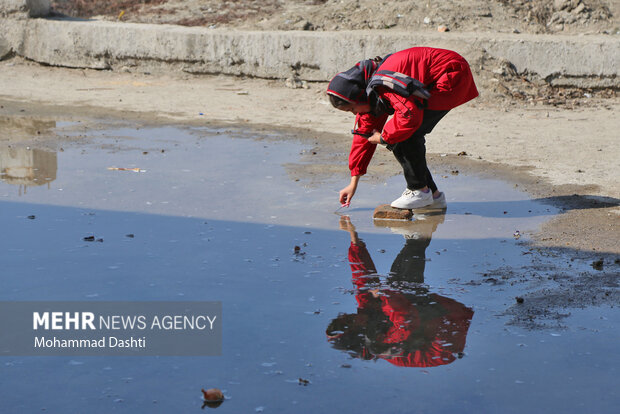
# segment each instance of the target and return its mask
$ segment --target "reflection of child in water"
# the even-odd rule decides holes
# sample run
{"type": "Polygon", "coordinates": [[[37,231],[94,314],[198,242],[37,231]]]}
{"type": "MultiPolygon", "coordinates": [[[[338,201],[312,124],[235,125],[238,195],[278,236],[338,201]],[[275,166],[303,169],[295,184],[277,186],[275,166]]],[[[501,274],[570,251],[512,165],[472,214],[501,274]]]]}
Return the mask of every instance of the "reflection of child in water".
{"type": "Polygon", "coordinates": [[[410,367],[427,367],[449,364],[462,354],[465,344],[466,336],[473,313],[471,309],[458,302],[430,292],[420,284],[424,282],[425,251],[430,242],[430,236],[442,219],[443,215],[409,223],[410,231],[403,248],[393,263],[390,274],[386,277],[387,286],[381,286],[375,267],[363,241],[359,237],[348,217],[341,217],[340,228],[350,232],[351,238],[349,257],[358,305],[357,314],[342,314],[332,321],[327,329],[329,340],[335,348],[349,351],[351,355],[365,359],[384,359],[395,365],[410,367]],[[426,226],[426,231],[416,232],[416,223],[421,228],[426,226]]]}

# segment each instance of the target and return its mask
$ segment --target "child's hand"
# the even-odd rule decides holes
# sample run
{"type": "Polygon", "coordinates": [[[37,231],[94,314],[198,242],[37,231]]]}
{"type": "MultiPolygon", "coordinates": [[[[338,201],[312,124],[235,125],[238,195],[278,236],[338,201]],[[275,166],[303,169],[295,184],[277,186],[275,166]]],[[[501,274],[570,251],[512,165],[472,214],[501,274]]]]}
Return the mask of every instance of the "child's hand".
{"type": "Polygon", "coordinates": [[[351,184],[339,191],[339,200],[342,205],[346,204],[350,204],[353,197],[355,193],[356,189],[353,185],[352,186],[351,184]]]}
{"type": "Polygon", "coordinates": [[[344,188],[339,192],[339,198],[340,202],[343,206],[346,205],[350,205],[352,199],[356,191],[359,180],[361,176],[352,176],[350,184],[344,188]]]}
{"type": "Polygon", "coordinates": [[[368,139],[369,142],[373,144],[380,144],[381,142],[381,133],[377,131],[375,131],[368,139]]]}

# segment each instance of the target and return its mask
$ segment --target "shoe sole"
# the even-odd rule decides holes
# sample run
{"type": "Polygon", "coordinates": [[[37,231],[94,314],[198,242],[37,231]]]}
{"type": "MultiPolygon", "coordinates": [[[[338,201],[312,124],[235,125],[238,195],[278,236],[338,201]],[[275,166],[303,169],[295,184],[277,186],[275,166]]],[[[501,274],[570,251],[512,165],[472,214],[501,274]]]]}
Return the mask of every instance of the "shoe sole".
{"type": "Polygon", "coordinates": [[[427,207],[432,206],[433,203],[431,200],[431,202],[422,206],[414,207],[399,207],[395,206],[392,204],[390,204],[391,207],[399,209],[407,210],[411,210],[423,208],[429,208],[427,207]]]}

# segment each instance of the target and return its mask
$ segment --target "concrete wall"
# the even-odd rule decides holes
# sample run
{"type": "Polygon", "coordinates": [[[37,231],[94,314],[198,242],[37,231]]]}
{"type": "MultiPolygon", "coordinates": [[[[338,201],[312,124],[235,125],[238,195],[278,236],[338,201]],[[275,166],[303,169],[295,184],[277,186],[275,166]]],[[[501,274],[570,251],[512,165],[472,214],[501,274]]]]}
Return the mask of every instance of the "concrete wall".
{"type": "Polygon", "coordinates": [[[11,46],[6,39],[4,39],[1,34],[0,37],[0,61],[11,54],[12,50],[11,46]]]}
{"type": "MultiPolygon", "coordinates": [[[[473,63],[481,56],[509,60],[520,73],[543,78],[553,84],[587,87],[620,87],[618,72],[620,57],[620,43],[616,36],[557,36],[514,34],[455,33],[423,33],[386,31],[372,32],[256,32],[98,21],[80,21],[73,19],[24,19],[0,18],[0,49],[3,41],[16,53],[31,60],[52,65],[81,68],[116,69],[129,66],[143,71],[180,70],[195,73],[219,73],[270,78],[285,78],[295,74],[305,81],[328,81],[334,74],[349,67],[358,60],[417,45],[441,47],[457,50],[473,63]]],[[[16,1],[0,0],[1,4],[16,1]]]]}
{"type": "Polygon", "coordinates": [[[0,16],[5,17],[22,18],[47,16],[50,12],[50,0],[0,0],[0,16]]]}

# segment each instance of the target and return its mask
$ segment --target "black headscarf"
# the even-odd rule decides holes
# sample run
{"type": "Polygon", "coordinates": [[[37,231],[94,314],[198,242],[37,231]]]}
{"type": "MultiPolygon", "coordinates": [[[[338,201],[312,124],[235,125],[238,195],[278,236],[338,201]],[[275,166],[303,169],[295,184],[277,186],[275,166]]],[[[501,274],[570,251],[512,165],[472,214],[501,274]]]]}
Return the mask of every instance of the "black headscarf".
{"type": "Polygon", "coordinates": [[[368,102],[368,97],[366,90],[369,81],[379,65],[375,60],[362,60],[353,67],[346,71],[338,74],[332,79],[327,88],[327,93],[335,96],[353,104],[360,103],[364,103],[368,102]]]}
{"type": "Polygon", "coordinates": [[[422,100],[415,103],[423,109],[426,105],[426,100],[430,98],[429,88],[418,80],[404,74],[388,70],[380,70],[381,64],[391,55],[387,55],[385,58],[377,57],[371,60],[364,60],[359,62],[352,68],[335,76],[328,85],[327,93],[352,104],[365,103],[370,104],[370,113],[375,116],[383,114],[393,114],[394,112],[389,103],[383,100],[377,91],[378,86],[387,88],[404,97],[414,96],[422,100]]]}

